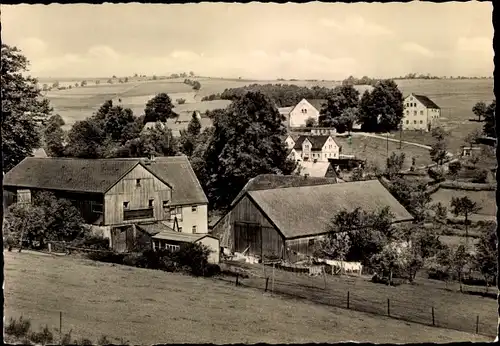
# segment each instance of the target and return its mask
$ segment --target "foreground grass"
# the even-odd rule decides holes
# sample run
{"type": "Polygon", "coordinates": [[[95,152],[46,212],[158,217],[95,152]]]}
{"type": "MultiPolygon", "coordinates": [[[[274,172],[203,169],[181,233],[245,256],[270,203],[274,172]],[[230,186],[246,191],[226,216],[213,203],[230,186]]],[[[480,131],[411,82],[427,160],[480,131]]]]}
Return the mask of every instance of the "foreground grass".
{"type": "Polygon", "coordinates": [[[5,262],[5,318],[24,316],[32,320],[34,327],[48,325],[50,329],[59,326],[59,311],[63,312],[62,333],[72,330],[75,338],[83,337],[94,340],[106,334],[111,342],[150,344],[163,342],[174,343],[193,343],[210,342],[214,343],[297,342],[334,342],[348,340],[379,342],[402,342],[413,341],[439,342],[490,339],[475,335],[403,322],[386,318],[294,300],[272,297],[259,291],[234,286],[218,280],[200,279],[157,271],[106,264],[68,257],[56,257],[28,253],[4,252],[5,262]]]}

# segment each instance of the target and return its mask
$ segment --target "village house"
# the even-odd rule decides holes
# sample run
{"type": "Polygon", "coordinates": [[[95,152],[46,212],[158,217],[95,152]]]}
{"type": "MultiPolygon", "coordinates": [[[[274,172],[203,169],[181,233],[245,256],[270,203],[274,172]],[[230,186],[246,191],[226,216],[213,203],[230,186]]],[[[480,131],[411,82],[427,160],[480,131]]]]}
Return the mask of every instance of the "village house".
{"type": "Polygon", "coordinates": [[[336,178],[337,176],[333,166],[329,161],[324,162],[324,161],[319,162],[309,161],[299,161],[295,173],[302,176],[313,177],[319,177],[336,178]]]}
{"type": "Polygon", "coordinates": [[[298,137],[294,144],[293,148],[300,159],[300,161],[307,161],[328,162],[328,159],[333,158],[339,158],[341,148],[329,134],[325,136],[302,136],[298,137]]]}
{"type": "Polygon", "coordinates": [[[296,254],[312,255],[317,241],[321,240],[328,232],[328,227],[335,214],[343,210],[352,211],[358,207],[367,212],[374,212],[387,206],[394,216],[393,223],[409,222],[413,219],[411,215],[389,192],[378,180],[331,184],[283,187],[279,185],[260,189],[244,188],[232,204],[229,211],[213,225],[212,234],[220,239],[222,247],[226,248],[233,252],[242,252],[247,250],[246,254],[264,259],[283,259],[288,260],[296,254]]]}
{"type": "Polygon", "coordinates": [[[404,99],[404,111],[402,121],[402,130],[420,130],[428,132],[438,123],[441,113],[441,108],[426,96],[418,95],[412,93],[404,99]]]}
{"type": "Polygon", "coordinates": [[[311,100],[302,99],[299,103],[292,108],[289,114],[289,122],[288,126],[291,128],[295,128],[306,127],[306,123],[309,118],[312,118],[317,125],[318,123],[321,109],[326,101],[319,99],[309,99],[311,100]]]}
{"type": "MultiPolygon", "coordinates": [[[[20,200],[31,201],[32,194],[41,191],[53,192],[56,197],[70,200],[80,212],[86,223],[92,225],[92,229],[109,239],[111,248],[120,252],[129,251],[136,247],[151,246],[152,237],[161,233],[164,245],[168,237],[180,234],[206,235],[208,231],[207,216],[207,207],[208,201],[186,156],[175,157],[159,157],[152,160],[146,159],[109,159],[93,160],[58,158],[26,158],[11,170],[5,174],[3,183],[4,189],[11,197],[7,204],[20,200]]],[[[172,238],[172,244],[177,245],[178,241],[172,238]]]]}

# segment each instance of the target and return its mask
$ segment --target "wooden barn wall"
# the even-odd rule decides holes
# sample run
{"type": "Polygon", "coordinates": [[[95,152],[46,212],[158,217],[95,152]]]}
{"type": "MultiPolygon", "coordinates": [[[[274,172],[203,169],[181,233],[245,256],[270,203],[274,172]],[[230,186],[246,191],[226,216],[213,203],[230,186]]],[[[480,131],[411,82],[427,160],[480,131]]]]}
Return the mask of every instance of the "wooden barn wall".
{"type": "Polygon", "coordinates": [[[104,220],[106,225],[111,225],[131,223],[137,222],[139,220],[132,220],[124,221],[124,209],[123,202],[129,202],[129,210],[146,209],[149,207],[149,200],[153,199],[154,218],[142,220],[167,220],[168,207],[164,210],[163,205],[163,201],[171,201],[171,189],[139,164],[111,189],[105,194],[105,216],[104,220]],[[140,179],[140,186],[136,186],[136,179],[140,179]]]}
{"type": "Polygon", "coordinates": [[[249,246],[250,255],[263,255],[266,257],[270,257],[274,256],[281,257],[284,252],[284,244],[281,236],[250,200],[246,195],[240,201],[229,213],[225,215],[213,229],[212,234],[220,239],[220,245],[226,247],[234,251],[243,251],[249,246]]]}
{"type": "Polygon", "coordinates": [[[324,234],[320,236],[314,236],[288,240],[286,242],[287,253],[291,260],[294,256],[294,253],[299,253],[303,255],[309,256],[313,256],[315,250],[318,242],[324,239],[324,234]]]}
{"type": "Polygon", "coordinates": [[[112,249],[118,252],[124,252],[143,251],[151,248],[151,243],[152,239],[150,235],[143,231],[139,229],[133,225],[126,225],[119,227],[113,227],[111,230],[111,241],[112,249]]]}

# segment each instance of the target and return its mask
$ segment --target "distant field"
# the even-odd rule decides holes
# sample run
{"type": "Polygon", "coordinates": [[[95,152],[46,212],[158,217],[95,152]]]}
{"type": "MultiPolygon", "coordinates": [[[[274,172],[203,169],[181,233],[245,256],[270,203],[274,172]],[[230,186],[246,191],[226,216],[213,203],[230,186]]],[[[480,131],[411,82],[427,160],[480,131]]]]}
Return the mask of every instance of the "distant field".
{"type": "Polygon", "coordinates": [[[431,163],[429,152],[427,149],[408,144],[402,143],[402,150],[399,149],[399,143],[385,140],[378,138],[359,136],[352,136],[352,143],[350,146],[346,137],[335,137],[335,141],[342,146],[342,153],[356,155],[359,159],[364,159],[377,165],[383,170],[386,166],[387,153],[390,155],[394,152],[398,154],[404,151],[405,155],[405,162],[403,168],[408,170],[411,166],[412,162],[412,157],[415,157],[417,166],[427,165],[431,163]],[[387,150],[387,142],[388,144],[388,150],[387,150]]]}
{"type": "MultiPolygon", "coordinates": [[[[363,313],[264,294],[261,290],[250,289],[217,280],[200,279],[157,271],[94,262],[68,257],[57,257],[29,253],[5,252],[5,318],[24,316],[31,319],[35,328],[47,325],[52,328],[58,327],[60,310],[62,314],[62,332],[72,331],[73,338],[85,337],[94,340],[106,334],[111,342],[131,344],[181,343],[280,343],[339,342],[349,340],[383,343],[473,341],[491,341],[491,338],[450,330],[430,327],[363,313]]],[[[496,318],[494,301],[447,292],[437,300],[442,304],[449,304],[469,317],[467,311],[496,318]]],[[[395,294],[401,289],[380,287],[395,294]]],[[[426,292],[425,299],[430,298],[426,292]]]]}
{"type": "MultiPolygon", "coordinates": [[[[115,84],[106,84],[107,79],[101,79],[101,85],[94,85],[94,79],[88,79],[89,86],[59,91],[51,91],[46,94],[56,111],[71,125],[74,121],[81,120],[89,116],[106,100],[121,98],[124,106],[131,107],[135,114],[140,115],[146,102],[155,95],[162,92],[169,94],[173,102],[178,98],[186,99],[186,107],[204,109],[204,103],[200,102],[202,97],[222,92],[226,89],[240,87],[252,84],[291,84],[310,87],[319,86],[333,88],[341,83],[334,81],[294,81],[221,79],[213,78],[192,78],[200,81],[202,87],[197,93],[188,85],[183,83],[184,78],[164,80],[148,81],[132,79],[128,83],[120,84],[115,81],[115,84]],[[194,106],[187,106],[190,102],[194,106]]],[[[474,104],[479,101],[491,102],[493,95],[493,80],[398,80],[397,83],[404,95],[414,92],[427,95],[442,108],[442,122],[444,127],[452,131],[452,137],[462,139],[464,135],[482,125],[477,123],[469,122],[468,119],[473,117],[471,110],[474,104]]],[[[74,84],[75,80],[69,79],[65,81],[60,81],[61,85],[74,84]]],[[[362,93],[370,86],[355,86],[362,93]]],[[[51,83],[51,81],[45,81],[41,80],[40,83],[51,83]]],[[[429,140],[424,138],[421,142],[429,140]]]]}

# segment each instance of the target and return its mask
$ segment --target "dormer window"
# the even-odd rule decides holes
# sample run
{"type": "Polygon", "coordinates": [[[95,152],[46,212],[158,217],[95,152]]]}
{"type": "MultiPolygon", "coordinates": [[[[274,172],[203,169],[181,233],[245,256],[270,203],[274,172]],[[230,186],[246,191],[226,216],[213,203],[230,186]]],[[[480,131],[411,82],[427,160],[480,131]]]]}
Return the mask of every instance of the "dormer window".
{"type": "Polygon", "coordinates": [[[141,185],[141,179],[136,179],[136,187],[140,187],[141,185]]]}

